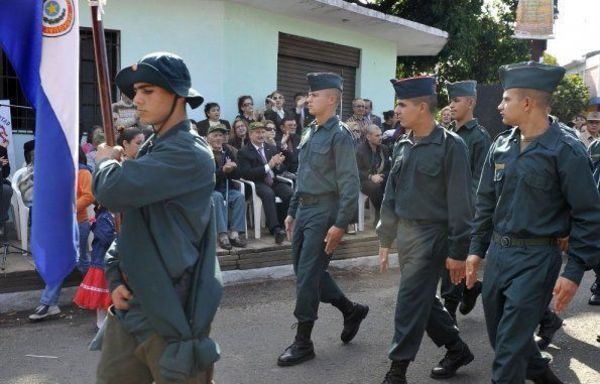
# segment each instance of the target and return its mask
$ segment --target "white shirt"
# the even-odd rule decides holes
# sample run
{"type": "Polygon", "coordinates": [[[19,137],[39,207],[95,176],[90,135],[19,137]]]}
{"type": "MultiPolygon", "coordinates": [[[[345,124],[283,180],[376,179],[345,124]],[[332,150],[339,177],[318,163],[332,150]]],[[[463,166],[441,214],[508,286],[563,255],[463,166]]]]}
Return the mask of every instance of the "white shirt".
{"type": "Polygon", "coordinates": [[[253,143],[252,144],[259,153],[263,158],[266,162],[265,166],[264,164],[265,173],[268,174],[274,179],[274,174],[271,169],[268,163],[264,149],[264,144],[260,146],[258,146],[253,143]]]}

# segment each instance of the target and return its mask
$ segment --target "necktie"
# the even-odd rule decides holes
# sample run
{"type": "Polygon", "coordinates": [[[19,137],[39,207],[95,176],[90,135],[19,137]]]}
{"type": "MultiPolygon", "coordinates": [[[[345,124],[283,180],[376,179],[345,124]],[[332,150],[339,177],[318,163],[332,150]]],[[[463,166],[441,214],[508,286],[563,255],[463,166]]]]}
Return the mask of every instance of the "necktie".
{"type": "MultiPolygon", "coordinates": [[[[270,186],[274,185],[273,184],[273,178],[271,174],[271,171],[268,171],[265,177],[265,183],[270,186]]],[[[268,164],[264,150],[264,146],[261,146],[258,150],[259,153],[262,159],[264,164],[268,164]]]]}

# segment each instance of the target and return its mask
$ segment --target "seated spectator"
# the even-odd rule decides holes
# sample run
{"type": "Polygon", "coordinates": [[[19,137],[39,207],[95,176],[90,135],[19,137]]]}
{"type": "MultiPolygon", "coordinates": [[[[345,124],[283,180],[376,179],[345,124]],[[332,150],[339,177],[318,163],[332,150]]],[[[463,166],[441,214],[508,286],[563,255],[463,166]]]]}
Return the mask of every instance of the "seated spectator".
{"type": "Polygon", "coordinates": [[[391,166],[390,156],[390,152],[386,145],[381,144],[381,138],[382,134],[380,128],[373,124],[367,128],[366,142],[359,145],[357,149],[357,167],[358,165],[361,192],[368,196],[376,211],[375,218],[375,223],[379,222],[379,215],[385,187],[391,166]]]}
{"type": "Polygon", "coordinates": [[[254,102],[252,97],[248,95],[243,95],[238,98],[237,106],[238,104],[238,114],[235,119],[240,119],[244,121],[247,127],[252,122],[256,121],[254,110],[254,102]]]}
{"type": "Polygon", "coordinates": [[[281,152],[281,149],[276,139],[276,131],[275,123],[270,120],[262,120],[262,124],[264,125],[265,133],[265,143],[275,146],[277,148],[277,152],[281,152]]]}
{"type": "Polygon", "coordinates": [[[7,179],[11,171],[10,164],[8,158],[8,150],[7,150],[9,142],[6,140],[0,143],[0,162],[1,172],[0,176],[1,180],[0,213],[0,235],[4,235],[5,231],[5,224],[9,217],[8,212],[11,205],[11,200],[13,192],[10,180],[7,179]]]}
{"type": "Polygon", "coordinates": [[[242,177],[255,183],[257,196],[261,198],[265,213],[266,223],[270,233],[274,235],[277,244],[281,244],[286,239],[286,233],[283,226],[283,221],[287,213],[290,199],[292,195],[292,190],[289,184],[278,181],[275,176],[285,171],[283,164],[286,156],[277,152],[277,148],[265,143],[265,129],[263,124],[259,122],[250,124],[250,143],[244,146],[238,153],[239,170],[242,177]],[[283,201],[278,208],[275,200],[276,195],[283,201]]]}
{"type": "Polygon", "coordinates": [[[280,92],[276,90],[271,93],[267,98],[270,104],[270,108],[266,109],[264,113],[264,119],[273,121],[275,124],[277,131],[276,137],[280,137],[281,131],[281,125],[285,117],[290,117],[294,118],[294,115],[289,111],[285,109],[285,99],[284,95],[280,92]]]}
{"type": "Polygon", "coordinates": [[[387,146],[390,150],[394,150],[393,149],[394,144],[407,132],[401,125],[398,118],[399,116],[399,112],[398,107],[394,110],[395,124],[395,128],[391,130],[387,130],[383,132],[382,137],[382,143],[387,146]]]}
{"type": "Polygon", "coordinates": [[[287,172],[292,175],[283,175],[285,176],[294,179],[298,166],[298,147],[301,139],[297,132],[297,123],[295,119],[291,117],[287,117],[283,119],[282,126],[282,136],[280,139],[280,147],[286,159],[284,164],[287,172]]]}
{"type": "Polygon", "coordinates": [[[145,140],[145,137],[141,129],[137,127],[131,127],[120,130],[117,138],[116,143],[123,148],[123,152],[124,160],[133,159],[137,157],[138,150],[145,140]]]}
{"type": "Polygon", "coordinates": [[[440,123],[444,128],[448,129],[452,121],[451,110],[449,106],[445,106],[440,112],[440,117],[441,121],[440,123]]]}
{"type": "Polygon", "coordinates": [[[208,128],[207,141],[213,150],[216,166],[216,179],[215,190],[212,194],[212,198],[215,211],[219,246],[224,249],[228,250],[232,249],[232,246],[243,248],[247,245],[245,238],[245,197],[235,186],[230,180],[240,178],[235,153],[228,147],[223,145],[224,141],[224,136],[227,131],[225,125],[219,124],[208,128]],[[231,217],[231,222],[228,221],[229,217],[231,217]]]}
{"type": "Polygon", "coordinates": [[[292,112],[296,120],[297,126],[300,130],[300,133],[306,127],[315,119],[313,115],[311,115],[308,109],[307,101],[308,93],[296,93],[294,96],[294,102],[295,108],[292,112]]]}
{"type": "Polygon", "coordinates": [[[93,149],[86,153],[86,157],[87,165],[90,169],[92,173],[94,172],[96,163],[95,161],[96,151],[97,147],[101,144],[105,142],[105,137],[103,128],[100,126],[94,126],[92,133],[92,143],[93,149]]]}
{"type": "Polygon", "coordinates": [[[361,139],[361,130],[359,124],[356,122],[348,122],[346,123],[348,127],[348,128],[352,134],[353,142],[354,140],[355,145],[359,144],[361,139]]]}
{"type": "Polygon", "coordinates": [[[245,145],[249,143],[248,126],[244,120],[239,118],[236,118],[233,123],[233,133],[229,134],[228,143],[230,145],[238,150],[239,150],[245,145]]]}
{"type": "Polygon", "coordinates": [[[230,123],[226,120],[220,118],[220,108],[219,103],[212,102],[205,104],[204,112],[207,118],[196,123],[196,128],[199,135],[206,137],[209,127],[218,125],[219,124],[223,124],[226,128],[228,132],[231,128],[230,123]]]}
{"type": "Polygon", "coordinates": [[[366,129],[371,123],[366,113],[366,105],[365,101],[361,98],[357,98],[352,101],[353,115],[347,119],[346,123],[356,123],[360,131],[360,136],[359,141],[363,143],[366,139],[366,129]]]}
{"type": "Polygon", "coordinates": [[[382,124],[381,118],[379,116],[375,115],[372,113],[373,105],[372,101],[369,99],[363,99],[365,103],[365,114],[367,118],[371,121],[371,123],[376,125],[381,128],[382,124]]]}

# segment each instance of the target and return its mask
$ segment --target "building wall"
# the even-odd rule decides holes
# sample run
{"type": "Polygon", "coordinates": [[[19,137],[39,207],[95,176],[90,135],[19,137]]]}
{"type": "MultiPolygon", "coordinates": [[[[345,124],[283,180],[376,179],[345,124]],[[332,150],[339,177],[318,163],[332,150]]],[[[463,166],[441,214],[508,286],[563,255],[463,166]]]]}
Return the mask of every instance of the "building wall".
{"type": "MultiPolygon", "coordinates": [[[[192,74],[193,85],[207,100],[220,102],[224,117],[231,119],[237,112],[237,96],[247,93],[253,96],[257,106],[261,106],[266,95],[276,87],[277,67],[278,33],[282,32],[351,46],[361,49],[361,62],[357,72],[357,96],[373,99],[376,114],[393,107],[393,91],[388,80],[395,76],[396,56],[396,47],[393,41],[380,40],[344,29],[334,28],[267,12],[254,8],[226,1],[194,0],[129,0],[118,2],[109,2],[105,10],[104,21],[105,28],[121,30],[121,66],[130,65],[143,55],[152,51],[167,50],[181,55],[186,61],[192,74]]],[[[87,2],[80,2],[80,18],[82,26],[91,26],[90,13],[87,2]]],[[[204,117],[202,110],[190,111],[190,117],[198,119],[204,117]]]]}

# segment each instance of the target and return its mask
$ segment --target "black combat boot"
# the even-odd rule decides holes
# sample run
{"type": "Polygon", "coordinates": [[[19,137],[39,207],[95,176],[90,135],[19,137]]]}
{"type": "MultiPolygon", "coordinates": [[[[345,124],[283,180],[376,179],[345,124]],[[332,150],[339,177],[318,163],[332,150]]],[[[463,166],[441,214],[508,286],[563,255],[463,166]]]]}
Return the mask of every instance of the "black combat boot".
{"type": "Polygon", "coordinates": [[[540,350],[545,350],[550,344],[556,332],[561,328],[563,324],[563,320],[557,315],[549,310],[547,310],[543,317],[537,334],[538,338],[537,338],[536,342],[540,350]]]}
{"type": "Polygon", "coordinates": [[[407,384],[406,375],[407,368],[409,364],[409,360],[404,360],[400,361],[393,361],[390,369],[387,373],[382,384],[407,384]]]}
{"type": "Polygon", "coordinates": [[[470,289],[465,288],[463,292],[463,297],[459,309],[462,315],[466,315],[472,311],[476,303],[478,297],[481,293],[482,289],[482,283],[477,280],[473,287],[470,289]]]}
{"type": "Polygon", "coordinates": [[[369,311],[369,307],[366,305],[362,305],[357,303],[353,303],[352,310],[344,314],[344,325],[343,330],[341,334],[341,339],[344,344],[349,343],[356,335],[359,329],[361,323],[366,317],[369,311]]]}
{"type": "Polygon", "coordinates": [[[294,343],[287,348],[285,350],[278,358],[277,363],[280,366],[293,366],[314,358],[315,356],[313,344],[311,340],[311,335],[314,322],[310,321],[308,322],[299,322],[297,328],[297,332],[294,343]]]}
{"type": "Polygon", "coordinates": [[[588,303],[590,305],[600,306],[600,276],[597,275],[595,280],[590,289],[592,293],[592,295],[589,300],[588,303]]]}
{"type": "Polygon", "coordinates": [[[474,356],[466,344],[461,340],[460,340],[452,345],[447,345],[448,350],[444,358],[440,361],[438,365],[432,369],[430,376],[435,379],[446,379],[454,376],[459,368],[468,364],[474,360],[474,356]]]}
{"type": "Polygon", "coordinates": [[[451,300],[446,299],[445,301],[444,299],[444,306],[449,313],[453,319],[456,324],[456,312],[459,304],[457,301],[451,300]]]}
{"type": "Polygon", "coordinates": [[[530,378],[528,378],[534,382],[532,383],[539,384],[565,384],[557,377],[556,377],[552,370],[548,367],[546,367],[545,371],[540,375],[530,378]]]}

